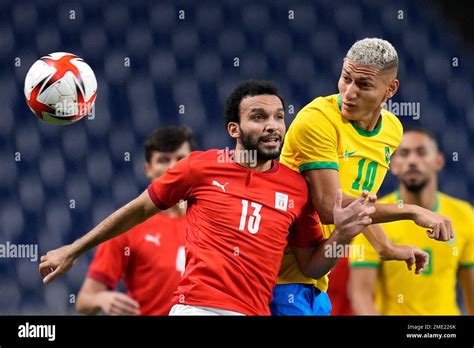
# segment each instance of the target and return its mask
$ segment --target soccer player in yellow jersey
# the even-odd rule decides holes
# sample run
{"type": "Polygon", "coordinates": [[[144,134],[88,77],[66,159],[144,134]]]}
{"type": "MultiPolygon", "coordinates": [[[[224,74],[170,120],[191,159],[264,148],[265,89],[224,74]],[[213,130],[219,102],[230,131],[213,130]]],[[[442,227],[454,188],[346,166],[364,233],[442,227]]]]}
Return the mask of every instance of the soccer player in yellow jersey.
{"type": "Polygon", "coordinates": [[[419,277],[406,271],[401,263],[391,262],[383,262],[363,236],[354,238],[353,244],[364,247],[364,257],[359,259],[351,258],[350,282],[349,291],[354,311],[358,314],[411,315],[456,315],[461,314],[456,302],[456,280],[458,279],[463,291],[466,313],[474,316],[474,215],[470,204],[437,191],[437,173],[442,169],[444,160],[438,149],[436,141],[425,129],[415,129],[405,133],[401,145],[393,156],[392,171],[400,180],[399,190],[382,198],[379,202],[398,204],[415,204],[450,217],[455,231],[455,238],[448,243],[440,243],[423,237],[424,230],[411,221],[399,221],[381,224],[391,241],[399,243],[415,244],[430,254],[429,264],[419,277]]]}
{"type": "MultiPolygon", "coordinates": [[[[344,61],[338,85],[339,94],[317,98],[303,108],[292,123],[286,135],[280,161],[293,169],[302,173],[309,184],[313,204],[321,219],[326,237],[334,230],[332,211],[336,190],[341,188],[344,194],[344,204],[350,204],[364,189],[374,195],[379,188],[389,167],[390,157],[400,143],[403,131],[401,123],[393,114],[383,109],[385,102],[395,94],[399,86],[397,78],[398,59],[397,52],[389,42],[379,39],[365,39],[356,42],[349,50],[344,61]]],[[[332,309],[326,292],[328,288],[327,276],[317,280],[302,276],[291,250],[286,250],[277,284],[273,292],[273,300],[270,307],[273,315],[328,315],[332,309]]],[[[371,215],[373,224],[403,219],[409,219],[430,230],[429,235],[434,239],[449,240],[453,235],[450,220],[440,215],[414,205],[406,205],[401,209],[395,204],[376,204],[376,213],[371,215]]],[[[379,225],[372,225],[363,232],[383,259],[405,260],[410,268],[415,263],[417,273],[427,261],[427,254],[416,247],[392,244],[379,225]]],[[[327,257],[340,257],[340,246],[334,246],[333,250],[327,250],[327,257]]]]}

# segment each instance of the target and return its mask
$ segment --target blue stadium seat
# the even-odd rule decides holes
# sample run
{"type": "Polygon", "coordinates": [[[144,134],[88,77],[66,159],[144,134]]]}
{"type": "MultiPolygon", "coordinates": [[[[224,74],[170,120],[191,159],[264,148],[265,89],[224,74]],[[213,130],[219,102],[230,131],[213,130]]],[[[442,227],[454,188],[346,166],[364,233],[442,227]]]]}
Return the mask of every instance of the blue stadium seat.
{"type": "Polygon", "coordinates": [[[56,312],[67,312],[70,305],[69,299],[71,294],[69,287],[65,280],[61,279],[59,281],[49,284],[47,288],[45,289],[44,294],[45,305],[49,308],[54,310],[56,312]]]}
{"type": "Polygon", "coordinates": [[[20,201],[24,209],[29,212],[36,212],[40,211],[44,208],[44,204],[45,198],[44,190],[41,179],[38,176],[25,174],[18,180],[19,184],[18,186],[20,201]]]}
{"type": "Polygon", "coordinates": [[[268,78],[268,62],[267,55],[262,53],[253,51],[254,52],[248,52],[241,58],[240,63],[241,75],[243,79],[263,79],[268,78]]]}
{"type": "MultiPolygon", "coordinates": [[[[0,172],[0,187],[2,188],[9,189],[14,187],[18,176],[18,162],[15,161],[15,153],[11,148],[10,151],[0,154],[0,163],[2,163],[2,169],[0,172]]],[[[6,199],[1,202],[7,202],[6,199]]]]}
{"type": "Polygon", "coordinates": [[[270,24],[270,18],[267,6],[255,2],[247,6],[243,6],[241,9],[241,22],[243,29],[252,34],[257,34],[265,31],[269,28],[270,24]]]}
{"type": "Polygon", "coordinates": [[[128,26],[130,17],[129,12],[125,4],[121,3],[108,3],[104,9],[104,16],[103,18],[104,24],[110,34],[118,34],[123,32],[128,26]]]}
{"type": "MultiPolygon", "coordinates": [[[[219,42],[218,42],[220,54],[226,59],[237,57],[241,57],[242,58],[245,54],[246,41],[245,37],[240,29],[236,28],[228,28],[228,26],[225,26],[219,36],[219,42]]],[[[226,65],[228,67],[233,67],[233,62],[229,61],[226,65]]]]}
{"type": "Polygon", "coordinates": [[[28,230],[24,230],[25,226],[32,227],[25,224],[24,213],[22,208],[19,202],[12,197],[11,196],[8,202],[2,202],[2,208],[0,212],[0,230],[2,233],[2,242],[7,242],[14,243],[16,239],[21,237],[22,233],[27,233],[28,230]]]}
{"type": "Polygon", "coordinates": [[[223,25],[223,12],[221,8],[217,3],[206,2],[199,5],[195,13],[195,25],[199,28],[199,32],[208,33],[214,36],[216,32],[220,31],[223,25]]]}
{"type": "Polygon", "coordinates": [[[108,188],[110,184],[110,179],[113,174],[111,159],[110,154],[106,152],[105,147],[101,150],[97,149],[87,157],[87,173],[90,181],[94,188],[99,189],[104,187],[108,188]]]}
{"type": "Polygon", "coordinates": [[[91,67],[95,68],[97,59],[102,58],[104,53],[107,48],[107,36],[103,27],[97,24],[93,24],[91,23],[84,27],[81,31],[80,35],[81,45],[84,51],[87,52],[87,56],[83,57],[91,66],[91,67]],[[93,61],[90,60],[93,59],[93,61]]]}
{"type": "Polygon", "coordinates": [[[199,81],[204,82],[208,82],[218,80],[221,75],[222,71],[222,62],[221,58],[218,54],[211,52],[206,52],[197,54],[194,62],[196,77],[199,81]]]}
{"type": "Polygon", "coordinates": [[[175,22],[178,20],[178,11],[171,2],[155,2],[153,7],[150,12],[150,16],[149,21],[151,27],[156,31],[160,33],[168,33],[173,31],[175,22]]]}
{"type": "MultiPolygon", "coordinates": [[[[20,287],[16,280],[13,276],[9,277],[4,277],[7,275],[2,271],[4,278],[0,284],[0,292],[3,296],[0,296],[0,307],[3,314],[18,314],[20,308],[24,309],[20,306],[21,302],[21,294],[20,287]]],[[[45,305],[41,304],[42,308],[45,305]]]]}
{"type": "Polygon", "coordinates": [[[62,187],[65,179],[66,173],[65,165],[61,151],[58,149],[51,149],[50,151],[41,153],[39,161],[40,176],[45,186],[53,190],[57,189],[58,187],[62,187]]]}
{"type": "Polygon", "coordinates": [[[176,60],[174,55],[172,51],[167,47],[161,47],[161,49],[153,52],[150,58],[150,71],[154,79],[163,85],[171,80],[175,74],[176,70],[176,60]]]}

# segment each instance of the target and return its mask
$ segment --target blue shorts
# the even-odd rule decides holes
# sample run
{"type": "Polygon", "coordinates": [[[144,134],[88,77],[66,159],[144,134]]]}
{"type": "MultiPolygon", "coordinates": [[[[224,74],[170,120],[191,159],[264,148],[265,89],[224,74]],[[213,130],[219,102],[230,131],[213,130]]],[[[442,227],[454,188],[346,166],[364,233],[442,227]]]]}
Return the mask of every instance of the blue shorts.
{"type": "Polygon", "coordinates": [[[273,299],[270,305],[270,309],[273,316],[329,316],[332,308],[330,300],[326,292],[322,292],[311,284],[278,284],[273,289],[273,299]]]}

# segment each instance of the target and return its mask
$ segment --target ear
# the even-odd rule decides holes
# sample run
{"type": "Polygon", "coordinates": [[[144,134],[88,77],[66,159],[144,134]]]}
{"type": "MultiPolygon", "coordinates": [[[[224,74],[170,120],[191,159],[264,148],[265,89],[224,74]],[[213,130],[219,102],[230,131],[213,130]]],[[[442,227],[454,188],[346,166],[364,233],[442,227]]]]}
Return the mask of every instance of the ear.
{"type": "Polygon", "coordinates": [[[389,85],[389,87],[386,95],[388,100],[389,99],[391,98],[395,95],[399,88],[400,84],[399,80],[397,79],[393,79],[389,85]]]}
{"type": "Polygon", "coordinates": [[[438,153],[436,156],[435,162],[435,166],[436,172],[437,172],[441,171],[444,167],[445,163],[445,159],[443,154],[439,152],[438,153]]]}
{"type": "Polygon", "coordinates": [[[149,163],[145,161],[144,168],[145,175],[150,179],[151,179],[151,170],[150,165],[149,163]]]}
{"type": "Polygon", "coordinates": [[[229,122],[227,126],[227,129],[230,136],[231,137],[235,139],[241,138],[240,137],[240,128],[238,123],[234,122],[229,122]]]}

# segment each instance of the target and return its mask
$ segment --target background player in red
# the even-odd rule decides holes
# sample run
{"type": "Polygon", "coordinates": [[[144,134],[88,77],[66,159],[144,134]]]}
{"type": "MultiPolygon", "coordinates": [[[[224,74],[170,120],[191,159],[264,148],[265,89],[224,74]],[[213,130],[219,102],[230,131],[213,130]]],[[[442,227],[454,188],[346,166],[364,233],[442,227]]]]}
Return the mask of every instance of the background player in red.
{"type": "MultiPolygon", "coordinates": [[[[167,315],[172,305],[171,298],[184,271],[185,259],[184,245],[185,231],[185,204],[177,204],[136,226],[129,231],[98,246],[95,256],[90,266],[89,271],[77,298],[76,307],[79,312],[86,314],[94,314],[102,310],[105,314],[118,315],[167,315]],[[114,290],[120,280],[124,278],[127,294],[114,290]]],[[[144,167],[145,174],[151,180],[160,177],[179,160],[187,156],[195,147],[191,130],[184,126],[168,126],[156,130],[146,139],[144,147],[146,161],[144,167]]]]}
{"type": "Polygon", "coordinates": [[[269,305],[285,247],[288,243],[293,249],[299,266],[305,275],[316,278],[326,273],[337,262],[337,258],[325,256],[325,247],[333,243],[346,245],[372,221],[368,215],[374,212],[373,202],[367,202],[368,191],[345,208],[341,208],[342,192],[338,190],[334,209],[335,231],[327,240],[323,240],[319,220],[311,205],[305,180],[296,172],[277,162],[286,128],[284,121],[284,104],[275,87],[268,82],[250,81],[237,86],[226,101],[225,122],[229,135],[236,140],[235,152],[215,150],[194,153],[179,162],[164,175],[156,180],[138,197],[109,216],[87,234],[71,244],[49,252],[41,258],[39,270],[45,284],[68,271],[79,256],[89,249],[124,232],[162,210],[168,209],[183,199],[188,201],[186,244],[186,268],[178,288],[170,315],[210,315],[225,314],[270,315],[269,305]]]}

